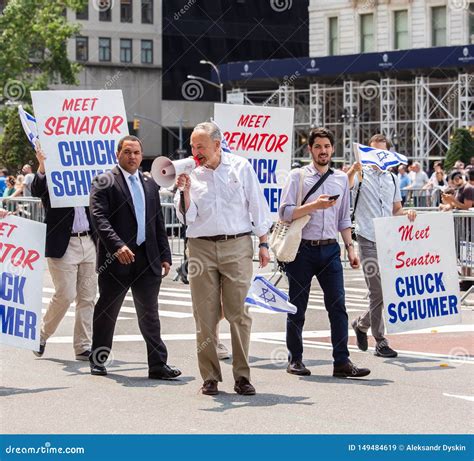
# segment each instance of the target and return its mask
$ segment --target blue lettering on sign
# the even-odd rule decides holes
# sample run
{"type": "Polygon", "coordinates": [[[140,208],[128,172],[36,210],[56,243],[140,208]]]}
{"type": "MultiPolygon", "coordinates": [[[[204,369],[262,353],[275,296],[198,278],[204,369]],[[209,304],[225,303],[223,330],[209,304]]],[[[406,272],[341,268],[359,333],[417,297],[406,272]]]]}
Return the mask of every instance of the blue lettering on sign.
{"type": "Polygon", "coordinates": [[[63,166],[104,165],[110,164],[111,165],[117,163],[115,152],[115,140],[83,140],[81,141],[74,141],[68,142],[62,141],[58,143],[58,149],[60,161],[63,166]]]}
{"type": "Polygon", "coordinates": [[[87,196],[89,193],[93,178],[98,175],[103,173],[106,170],[95,170],[63,171],[55,171],[51,172],[51,176],[53,185],[53,192],[56,197],[69,196],[69,197],[80,196],[87,196]]]}
{"type": "Polygon", "coordinates": [[[24,289],[26,281],[26,277],[16,276],[9,273],[3,272],[0,277],[0,299],[6,301],[10,301],[15,303],[24,304],[24,289]]]}
{"type": "Polygon", "coordinates": [[[458,298],[454,295],[445,296],[447,295],[434,298],[412,300],[406,301],[400,301],[398,304],[390,303],[387,308],[389,316],[388,322],[393,324],[399,322],[411,321],[420,319],[441,317],[458,314],[458,298]]]}
{"type": "Polygon", "coordinates": [[[277,212],[279,207],[280,200],[282,189],[280,188],[264,188],[264,191],[263,191],[271,212],[277,212]]]}
{"type": "Polygon", "coordinates": [[[251,164],[256,174],[258,179],[261,184],[277,184],[276,172],[278,161],[270,159],[254,159],[249,158],[248,160],[251,164]]]}
{"type": "Polygon", "coordinates": [[[35,312],[0,304],[0,317],[1,333],[19,337],[27,339],[36,340],[37,316],[35,312]]]}

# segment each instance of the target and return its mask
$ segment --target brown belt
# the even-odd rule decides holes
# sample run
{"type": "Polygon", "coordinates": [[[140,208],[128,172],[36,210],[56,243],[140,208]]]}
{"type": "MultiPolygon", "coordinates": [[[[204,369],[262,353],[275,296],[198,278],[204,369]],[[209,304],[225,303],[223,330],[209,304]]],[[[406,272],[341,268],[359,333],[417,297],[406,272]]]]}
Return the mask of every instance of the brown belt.
{"type": "Polygon", "coordinates": [[[234,239],[245,236],[250,235],[251,235],[251,232],[245,232],[247,233],[243,233],[231,235],[224,235],[206,236],[198,237],[196,238],[211,241],[224,241],[234,239]]]}
{"type": "Polygon", "coordinates": [[[316,240],[308,240],[302,239],[302,243],[308,244],[312,246],[323,246],[337,243],[337,241],[336,239],[316,240]]]}

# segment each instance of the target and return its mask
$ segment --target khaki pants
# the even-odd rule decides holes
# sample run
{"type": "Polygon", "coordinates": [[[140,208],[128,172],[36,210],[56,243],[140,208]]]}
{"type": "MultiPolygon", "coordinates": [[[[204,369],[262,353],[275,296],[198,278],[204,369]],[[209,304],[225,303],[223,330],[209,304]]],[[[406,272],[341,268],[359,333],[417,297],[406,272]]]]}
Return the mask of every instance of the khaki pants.
{"type": "Polygon", "coordinates": [[[95,271],[96,255],[94,243],[89,235],[82,237],[71,237],[69,244],[65,253],[62,258],[47,258],[49,271],[54,285],[55,291],[42,321],[41,334],[41,340],[46,341],[55,331],[68,310],[72,302],[76,302],[73,342],[75,353],[79,354],[91,349],[91,336],[93,312],[97,287],[97,276],[95,271]]]}
{"type": "Polygon", "coordinates": [[[188,269],[197,335],[197,347],[199,368],[203,380],[213,380],[222,381],[222,375],[216,349],[216,328],[221,316],[221,298],[224,315],[230,325],[232,349],[233,371],[234,379],[244,377],[250,380],[250,371],[248,359],[251,325],[252,321],[244,302],[249,289],[253,270],[252,262],[253,250],[251,236],[244,236],[239,238],[225,241],[215,242],[194,238],[190,238],[188,242],[189,252],[189,264],[188,269]]]}

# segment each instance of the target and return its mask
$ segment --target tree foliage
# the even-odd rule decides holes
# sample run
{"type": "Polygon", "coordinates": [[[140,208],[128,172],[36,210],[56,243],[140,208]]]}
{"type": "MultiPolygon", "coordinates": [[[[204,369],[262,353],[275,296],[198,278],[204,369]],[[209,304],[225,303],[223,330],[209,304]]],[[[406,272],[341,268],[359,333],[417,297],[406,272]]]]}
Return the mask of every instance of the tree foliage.
{"type": "Polygon", "coordinates": [[[450,171],[453,167],[456,161],[461,160],[467,165],[470,161],[471,156],[474,156],[474,139],[469,130],[463,128],[459,128],[454,131],[446,156],[445,167],[446,171],[450,171]]]}
{"type": "Polygon", "coordinates": [[[70,62],[67,53],[67,41],[79,31],[79,25],[67,22],[65,12],[67,7],[77,11],[81,10],[88,0],[9,0],[0,16],[0,123],[5,129],[0,146],[0,164],[15,170],[28,158],[34,158],[34,152],[21,129],[17,113],[17,105],[31,102],[30,90],[46,90],[52,84],[60,84],[76,85],[80,66],[76,63],[70,62]]]}

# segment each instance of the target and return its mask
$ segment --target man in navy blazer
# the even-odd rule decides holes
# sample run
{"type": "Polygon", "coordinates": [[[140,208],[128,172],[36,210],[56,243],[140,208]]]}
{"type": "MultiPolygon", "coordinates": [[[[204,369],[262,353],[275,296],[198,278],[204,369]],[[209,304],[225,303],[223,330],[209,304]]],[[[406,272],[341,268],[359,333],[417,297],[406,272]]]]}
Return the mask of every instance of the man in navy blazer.
{"type": "Polygon", "coordinates": [[[143,176],[138,170],[143,157],[141,140],[134,136],[126,136],[119,141],[117,152],[118,165],[111,170],[95,178],[92,185],[90,197],[90,208],[92,224],[98,236],[98,250],[97,265],[99,292],[99,297],[94,310],[92,352],[90,356],[91,375],[107,375],[105,364],[111,350],[116,320],[126,294],[131,289],[138,318],[140,330],[145,340],[148,354],[149,379],[173,379],[181,374],[180,370],[167,365],[167,349],[161,338],[158,310],[158,295],[162,277],[168,275],[171,264],[171,254],[163,219],[158,186],[154,181],[143,176]]]}

